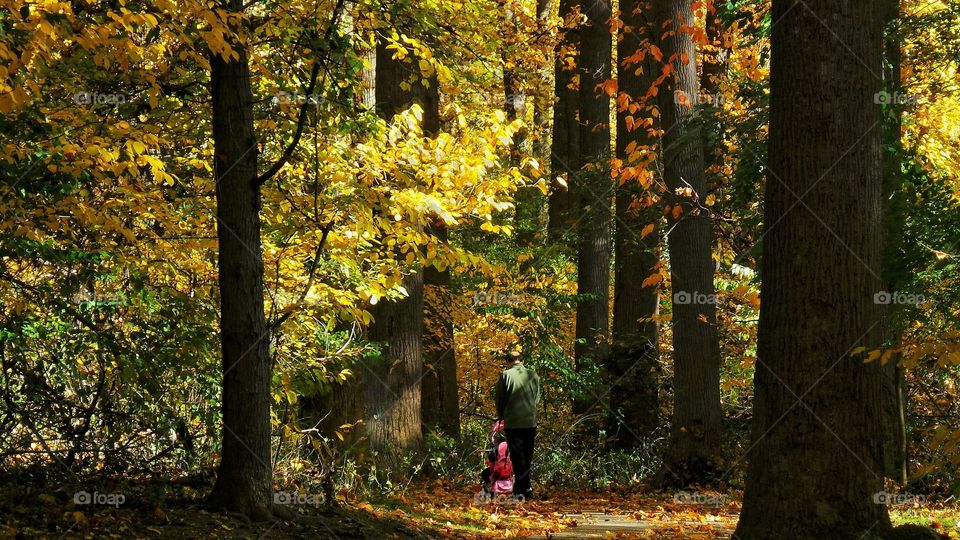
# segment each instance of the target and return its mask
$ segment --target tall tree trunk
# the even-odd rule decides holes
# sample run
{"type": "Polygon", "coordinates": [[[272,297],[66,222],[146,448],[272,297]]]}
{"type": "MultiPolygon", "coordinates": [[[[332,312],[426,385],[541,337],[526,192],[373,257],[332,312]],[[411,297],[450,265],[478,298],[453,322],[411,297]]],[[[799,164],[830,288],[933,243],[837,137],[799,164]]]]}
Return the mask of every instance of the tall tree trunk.
{"type": "MultiPolygon", "coordinates": [[[[376,305],[372,311],[375,319],[368,329],[368,338],[373,342],[381,343],[382,358],[366,362],[369,372],[365,378],[366,386],[366,413],[365,422],[371,448],[390,456],[421,449],[423,442],[421,399],[422,355],[421,344],[423,317],[423,271],[419,270],[405,277],[403,285],[409,294],[406,298],[394,301],[384,301],[376,305]]],[[[382,55],[378,60],[378,66],[384,61],[382,55]]]]}
{"type": "MultiPolygon", "coordinates": [[[[451,310],[453,303],[450,271],[446,268],[441,270],[432,265],[423,269],[423,311],[425,320],[423,330],[423,372],[421,403],[421,412],[424,429],[436,429],[447,435],[458,436],[460,432],[459,403],[459,389],[452,314],[451,310]]],[[[413,85],[407,96],[397,96],[397,103],[404,103],[395,113],[415,102],[420,103],[423,108],[423,120],[424,136],[437,137],[440,131],[440,106],[439,83],[435,75],[429,78],[429,86],[419,83],[413,85]]],[[[428,225],[428,232],[435,236],[441,244],[448,243],[448,232],[442,223],[436,222],[428,225]]],[[[402,64],[401,69],[417,64],[402,64]]]]}
{"type": "Polygon", "coordinates": [[[881,199],[882,185],[881,108],[873,103],[873,96],[881,90],[882,4],[870,0],[830,1],[773,0],[771,95],[768,178],[766,184],[760,320],[755,386],[753,438],[741,519],[734,537],[750,540],[793,538],[799,540],[876,538],[891,529],[887,509],[873,499],[882,490],[885,443],[880,434],[883,430],[884,373],[877,363],[865,364],[855,348],[876,349],[882,342],[880,310],[873,296],[881,289],[881,199]]]}
{"type": "Polygon", "coordinates": [[[694,104],[699,93],[696,65],[696,52],[689,27],[695,23],[690,0],[656,0],[660,32],[664,32],[659,49],[673,68],[673,75],[666,78],[659,92],[662,125],[664,133],[662,138],[665,182],[670,192],[667,199],[670,203],[668,244],[673,298],[672,328],[673,332],[674,406],[670,444],[661,477],[664,483],[679,484],[708,481],[719,468],[722,419],[720,396],[720,354],[716,324],[712,217],[705,208],[706,190],[703,149],[696,123],[694,104]]]}
{"type": "MultiPolygon", "coordinates": [[[[612,187],[609,171],[610,147],[610,96],[597,87],[611,78],[612,39],[610,30],[611,4],[609,0],[585,0],[580,6],[586,18],[581,34],[581,49],[579,66],[580,82],[580,160],[577,168],[575,192],[581,217],[578,229],[576,343],[575,347],[576,367],[581,370],[604,361],[608,352],[609,326],[610,251],[612,187]]],[[[593,406],[599,394],[595,387],[573,401],[575,412],[584,413],[593,406]]]]}
{"type": "Polygon", "coordinates": [[[573,181],[574,167],[580,162],[579,151],[579,93],[576,85],[580,38],[579,24],[575,16],[578,0],[559,0],[559,15],[566,25],[560,29],[560,39],[557,46],[555,66],[553,122],[551,148],[551,185],[548,204],[548,237],[551,242],[556,242],[569,233],[573,222],[574,198],[570,188],[573,181]],[[557,178],[565,178],[563,183],[556,181],[557,178]]]}
{"type": "MultiPolygon", "coordinates": [[[[375,362],[367,362],[370,373],[366,379],[367,411],[365,419],[372,449],[393,451],[421,449],[423,441],[422,396],[424,284],[423,269],[417,269],[402,281],[409,296],[399,300],[381,302],[372,309],[374,321],[368,330],[369,340],[384,344],[383,357],[375,362]]],[[[423,130],[426,135],[439,132],[439,115],[432,112],[438,110],[439,94],[436,82],[425,83],[422,79],[416,60],[406,62],[393,58],[393,53],[382,40],[378,40],[376,51],[376,71],[375,92],[377,114],[388,119],[415,103],[419,103],[423,109],[423,130]]]]}
{"type": "MultiPolygon", "coordinates": [[[[271,382],[270,338],[264,311],[264,271],[260,235],[261,194],[257,182],[258,149],[254,129],[253,102],[247,53],[243,45],[235,43],[233,47],[239,58],[227,61],[218,54],[211,54],[211,90],[213,110],[214,168],[216,188],[219,254],[220,319],[223,378],[222,412],[223,424],[221,459],[216,483],[210,498],[214,505],[261,519],[271,517],[272,495],[271,423],[270,418],[271,382]]],[[[228,9],[235,12],[241,9],[241,0],[229,0],[228,9]]]]}
{"type": "MultiPolygon", "coordinates": [[[[659,418],[659,348],[658,325],[654,317],[658,314],[659,294],[656,286],[644,286],[644,281],[656,272],[659,259],[659,234],[656,230],[661,216],[659,209],[643,202],[644,187],[636,177],[619,186],[616,197],[615,274],[613,325],[613,347],[606,367],[611,380],[610,397],[610,432],[615,435],[617,447],[624,448],[633,447],[656,428],[659,418]],[[643,234],[648,224],[654,225],[655,231],[643,234]]],[[[645,125],[633,126],[633,119],[652,118],[645,98],[657,75],[657,66],[648,52],[641,63],[627,61],[639,51],[648,51],[651,44],[653,19],[646,0],[621,0],[621,35],[618,42],[618,81],[620,96],[617,120],[617,157],[627,168],[641,165],[630,155],[639,147],[644,158],[655,151],[657,142],[645,125]]]]}
{"type": "MultiPolygon", "coordinates": [[[[440,270],[431,266],[424,269],[424,315],[425,319],[423,351],[424,359],[424,376],[422,386],[422,413],[424,425],[448,435],[458,436],[460,432],[459,403],[459,388],[453,326],[451,309],[454,304],[451,291],[451,277],[448,269],[440,270]]],[[[443,225],[434,226],[434,233],[443,242],[447,242],[447,232],[443,225]]]]}

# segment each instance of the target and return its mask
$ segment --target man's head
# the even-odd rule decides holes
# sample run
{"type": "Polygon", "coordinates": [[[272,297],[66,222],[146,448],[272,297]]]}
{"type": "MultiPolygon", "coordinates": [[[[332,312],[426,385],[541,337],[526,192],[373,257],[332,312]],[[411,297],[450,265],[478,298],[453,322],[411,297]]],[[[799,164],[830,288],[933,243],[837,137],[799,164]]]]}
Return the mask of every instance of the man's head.
{"type": "Polygon", "coordinates": [[[518,363],[522,363],[523,359],[521,353],[515,350],[510,350],[504,354],[504,360],[505,364],[508,368],[518,363]]]}

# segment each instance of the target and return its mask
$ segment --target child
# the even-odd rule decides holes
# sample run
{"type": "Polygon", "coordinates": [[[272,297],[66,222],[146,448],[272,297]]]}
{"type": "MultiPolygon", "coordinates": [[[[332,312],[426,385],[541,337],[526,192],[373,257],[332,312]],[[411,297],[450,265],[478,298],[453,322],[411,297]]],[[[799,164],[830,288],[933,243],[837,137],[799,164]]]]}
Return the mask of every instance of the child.
{"type": "Polygon", "coordinates": [[[487,467],[482,471],[481,476],[483,480],[483,490],[486,495],[509,494],[513,492],[513,469],[509,457],[507,441],[504,441],[499,443],[494,452],[487,456],[487,467]]]}
{"type": "Polygon", "coordinates": [[[480,494],[489,497],[502,494],[510,494],[513,490],[513,467],[510,459],[509,452],[503,429],[503,422],[499,421],[494,424],[489,438],[490,448],[486,456],[486,467],[481,473],[483,484],[480,494]]]}

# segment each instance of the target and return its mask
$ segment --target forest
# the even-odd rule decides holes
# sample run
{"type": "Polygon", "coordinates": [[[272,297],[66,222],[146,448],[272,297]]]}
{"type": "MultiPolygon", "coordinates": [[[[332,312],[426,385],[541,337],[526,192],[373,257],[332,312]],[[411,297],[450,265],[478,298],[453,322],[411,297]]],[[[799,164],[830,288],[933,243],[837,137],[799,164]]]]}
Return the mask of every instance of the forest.
{"type": "Polygon", "coordinates": [[[440,538],[836,540],[921,540],[960,536],[960,0],[299,0],[0,0],[0,538],[440,538]]]}

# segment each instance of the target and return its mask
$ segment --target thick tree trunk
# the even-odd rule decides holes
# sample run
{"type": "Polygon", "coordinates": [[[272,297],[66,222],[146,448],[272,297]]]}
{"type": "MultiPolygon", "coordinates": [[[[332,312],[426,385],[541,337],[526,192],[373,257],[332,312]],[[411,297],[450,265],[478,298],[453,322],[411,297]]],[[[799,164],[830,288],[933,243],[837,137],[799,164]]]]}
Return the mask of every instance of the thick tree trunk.
{"type": "MultiPolygon", "coordinates": [[[[375,320],[368,329],[368,339],[381,344],[382,357],[374,361],[367,362],[368,374],[364,377],[366,384],[366,427],[372,449],[391,455],[420,450],[423,444],[423,435],[421,409],[421,391],[422,361],[421,338],[423,319],[423,271],[417,271],[404,278],[403,285],[410,295],[405,299],[390,302],[384,300],[372,309],[375,320]]],[[[380,56],[378,65],[384,60],[380,56]]]]}
{"type": "MultiPolygon", "coordinates": [[[[215,505],[259,519],[271,517],[272,492],[271,422],[270,417],[271,381],[270,339],[264,311],[264,272],[260,235],[260,190],[257,184],[258,153],[253,120],[253,100],[247,54],[243,46],[233,45],[239,58],[229,61],[216,54],[211,55],[211,89],[213,108],[213,130],[219,250],[220,319],[223,372],[222,414],[223,424],[221,459],[216,483],[210,501],[215,505]]],[[[231,0],[228,8],[237,12],[241,6],[240,0],[231,0]]]]}
{"type": "MultiPolygon", "coordinates": [[[[447,435],[458,436],[460,432],[459,405],[459,389],[453,327],[451,310],[454,303],[451,292],[451,280],[449,270],[440,271],[433,267],[426,267],[424,271],[424,338],[423,342],[424,368],[422,387],[422,413],[424,425],[447,435]]],[[[437,235],[444,243],[447,238],[446,229],[441,226],[434,229],[437,235]]]]}
{"type": "MultiPolygon", "coordinates": [[[[459,405],[459,390],[452,315],[451,308],[453,304],[450,273],[448,269],[439,270],[434,266],[423,268],[423,312],[424,316],[423,337],[423,379],[421,383],[421,412],[424,429],[436,429],[447,435],[458,436],[460,432],[459,405]]],[[[413,84],[409,92],[387,96],[381,93],[381,99],[386,100],[380,109],[382,115],[395,114],[417,101],[423,108],[423,127],[425,137],[437,137],[440,130],[440,108],[439,84],[436,77],[430,77],[428,87],[420,83],[413,84]]],[[[448,232],[442,224],[435,223],[428,226],[428,231],[442,243],[448,242],[448,232]]],[[[403,64],[392,61],[396,69],[408,76],[415,63],[403,64]]],[[[381,80],[388,75],[381,72],[381,80]]]]}
{"type": "MultiPolygon", "coordinates": [[[[372,309],[374,321],[368,330],[369,340],[382,343],[383,356],[377,362],[366,362],[370,373],[365,377],[367,402],[365,419],[372,449],[391,452],[419,450],[423,443],[422,401],[422,382],[423,360],[422,342],[424,303],[424,283],[423,270],[419,269],[406,277],[403,284],[408,293],[407,297],[399,300],[381,302],[372,309]]],[[[423,130],[425,134],[436,134],[439,130],[439,93],[436,81],[431,81],[428,87],[422,80],[415,59],[406,61],[392,58],[393,54],[384,41],[378,41],[376,52],[376,71],[375,92],[377,113],[384,118],[389,118],[418,102],[423,109],[423,130]]]]}
{"type": "Polygon", "coordinates": [[[753,436],[742,512],[735,538],[758,540],[790,538],[801,540],[876,538],[890,530],[887,508],[873,499],[883,489],[884,451],[884,373],[877,363],[865,364],[854,348],[879,348],[882,338],[880,311],[873,297],[881,288],[881,109],[873,100],[881,89],[882,5],[871,0],[829,1],[773,0],[772,52],[769,169],[766,185],[760,322],[755,387],[753,436]]]}
{"type": "Polygon", "coordinates": [[[560,29],[561,38],[557,46],[555,66],[553,122],[551,148],[551,185],[548,204],[548,237],[551,242],[556,242],[566,235],[572,233],[574,200],[570,187],[573,182],[574,168],[580,161],[579,152],[579,93],[574,81],[577,74],[578,52],[580,41],[579,25],[574,15],[578,0],[559,0],[559,16],[567,25],[560,29]],[[565,178],[566,187],[554,179],[565,178]]]}
{"type": "MultiPolygon", "coordinates": [[[[610,96],[597,87],[611,78],[612,37],[610,31],[611,5],[609,0],[587,0],[580,6],[586,18],[581,34],[580,75],[580,160],[578,164],[574,191],[577,196],[580,219],[578,230],[578,267],[575,359],[578,370],[605,361],[609,348],[609,321],[610,253],[612,185],[609,173],[610,145],[610,96]]],[[[590,409],[603,392],[591,387],[573,403],[575,412],[583,413],[590,409]]]]}
{"type": "MultiPolygon", "coordinates": [[[[659,294],[656,286],[644,287],[644,281],[655,273],[659,258],[659,235],[657,231],[641,235],[647,224],[659,225],[661,213],[658,208],[644,205],[641,201],[645,190],[637,178],[620,185],[616,197],[615,273],[613,324],[613,347],[606,365],[611,382],[610,395],[610,430],[620,448],[633,447],[657,428],[659,417],[659,349],[658,326],[654,317],[658,314],[659,294]]],[[[640,148],[644,157],[655,151],[657,141],[649,135],[646,125],[629,129],[627,118],[652,118],[644,100],[657,75],[657,67],[649,53],[640,64],[625,62],[639,50],[649,50],[652,34],[652,15],[645,0],[621,0],[622,33],[618,42],[618,81],[620,94],[628,96],[628,100],[620,100],[617,119],[617,158],[627,166],[639,166],[626,150],[632,146],[640,148]],[[641,109],[632,109],[631,105],[640,105],[641,109]]]]}
{"type": "Polygon", "coordinates": [[[722,419],[720,396],[720,355],[717,331],[713,257],[713,224],[710,212],[703,207],[706,196],[705,168],[702,144],[695,124],[694,107],[699,90],[696,68],[696,51],[689,28],[694,22],[690,0],[657,0],[658,26],[664,34],[660,48],[664,56],[673,66],[673,76],[667,77],[659,92],[662,118],[665,183],[670,191],[667,200],[671,203],[668,240],[673,300],[674,411],[670,444],[661,477],[664,483],[684,484],[709,481],[719,468],[722,419]]]}

